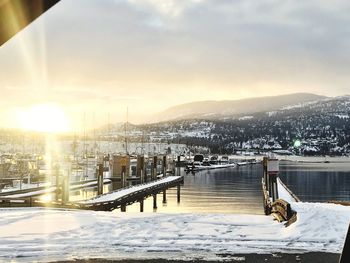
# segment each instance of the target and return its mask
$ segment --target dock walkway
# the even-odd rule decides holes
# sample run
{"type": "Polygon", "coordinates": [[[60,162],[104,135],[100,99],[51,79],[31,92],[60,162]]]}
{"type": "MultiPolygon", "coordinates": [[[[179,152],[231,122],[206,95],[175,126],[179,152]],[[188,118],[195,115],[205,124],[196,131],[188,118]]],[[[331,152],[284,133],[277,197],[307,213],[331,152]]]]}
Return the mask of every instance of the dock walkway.
{"type": "Polygon", "coordinates": [[[183,176],[168,176],[161,179],[154,181],[121,189],[108,193],[86,200],[78,202],[76,203],[78,204],[86,209],[99,210],[112,210],[122,206],[131,204],[135,202],[139,202],[149,196],[154,195],[174,186],[179,186],[183,181],[183,176]]]}
{"type": "MultiPolygon", "coordinates": [[[[45,194],[54,193],[57,189],[58,188],[54,185],[52,186],[45,186],[29,188],[24,189],[20,190],[7,191],[5,192],[0,192],[0,199],[3,198],[15,198],[32,197],[39,196],[45,194]]],[[[70,189],[71,190],[75,190],[88,187],[93,187],[97,185],[97,181],[98,180],[94,179],[92,180],[73,182],[71,182],[70,189]]],[[[109,179],[104,179],[104,184],[107,184],[111,182],[109,179]]]]}

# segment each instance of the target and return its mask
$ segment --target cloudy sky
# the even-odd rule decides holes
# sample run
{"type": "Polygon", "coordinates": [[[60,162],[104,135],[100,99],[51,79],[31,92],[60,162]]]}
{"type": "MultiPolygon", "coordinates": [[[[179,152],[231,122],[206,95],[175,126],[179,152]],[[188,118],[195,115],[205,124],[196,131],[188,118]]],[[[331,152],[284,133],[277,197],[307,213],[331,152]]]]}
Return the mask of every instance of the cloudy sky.
{"type": "Polygon", "coordinates": [[[78,123],[85,111],[86,116],[105,122],[109,113],[111,119],[118,121],[125,119],[126,106],[130,107],[130,121],[142,122],[154,113],[173,105],[199,100],[213,100],[232,99],[299,92],[309,92],[331,96],[350,94],[350,1],[245,0],[63,0],[0,48],[0,121],[6,126],[16,126],[15,112],[37,104],[50,103],[63,107],[72,120],[78,123]]]}

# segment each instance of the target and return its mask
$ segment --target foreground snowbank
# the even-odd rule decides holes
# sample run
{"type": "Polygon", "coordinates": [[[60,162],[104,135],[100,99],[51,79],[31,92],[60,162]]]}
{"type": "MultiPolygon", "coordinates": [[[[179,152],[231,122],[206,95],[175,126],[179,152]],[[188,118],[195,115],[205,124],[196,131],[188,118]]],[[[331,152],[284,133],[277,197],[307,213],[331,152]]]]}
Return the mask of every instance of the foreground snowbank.
{"type": "Polygon", "coordinates": [[[282,252],[287,253],[317,251],[333,252],[337,253],[341,252],[350,216],[350,208],[331,204],[319,204],[297,203],[293,208],[298,209],[298,221],[286,229],[283,224],[275,222],[270,216],[250,215],[206,214],[175,214],[119,213],[32,208],[14,209],[0,209],[0,261],[8,261],[12,259],[19,261],[31,261],[64,260],[78,258],[151,258],[182,259],[220,259],[221,254],[282,252]]]}

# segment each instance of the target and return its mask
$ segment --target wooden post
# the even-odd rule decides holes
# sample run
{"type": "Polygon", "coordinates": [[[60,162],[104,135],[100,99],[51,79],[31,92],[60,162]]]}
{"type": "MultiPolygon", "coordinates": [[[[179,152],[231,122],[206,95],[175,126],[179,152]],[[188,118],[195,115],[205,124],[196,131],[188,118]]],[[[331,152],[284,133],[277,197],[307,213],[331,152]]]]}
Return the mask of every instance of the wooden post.
{"type": "Polygon", "coordinates": [[[140,183],[144,183],[144,156],[142,156],[138,155],[137,160],[137,169],[136,173],[137,177],[141,178],[140,179],[140,183]]]}
{"type": "Polygon", "coordinates": [[[121,178],[122,188],[126,187],[126,166],[122,166],[121,174],[121,178]]]}
{"type": "Polygon", "coordinates": [[[98,183],[97,181],[98,187],[98,195],[102,195],[103,193],[103,176],[104,164],[102,163],[98,165],[98,183]]]}
{"type": "Polygon", "coordinates": [[[137,155],[137,159],[136,172],[136,176],[140,178],[141,181],[141,174],[142,166],[141,155],[137,155]]]}
{"type": "Polygon", "coordinates": [[[180,203],[180,184],[178,184],[177,187],[177,202],[180,203]]]}
{"type": "Polygon", "coordinates": [[[278,199],[278,190],[277,181],[279,169],[279,161],[276,159],[269,159],[267,165],[267,169],[269,184],[269,196],[272,197],[273,202],[278,199]]]}
{"type": "Polygon", "coordinates": [[[164,154],[163,159],[162,165],[163,177],[167,176],[166,175],[167,169],[167,156],[165,155],[164,154]]]}
{"type": "Polygon", "coordinates": [[[143,199],[141,200],[140,201],[140,212],[144,212],[144,199],[143,199]]]}
{"type": "Polygon", "coordinates": [[[144,173],[144,182],[147,182],[148,178],[147,172],[148,158],[147,161],[144,157],[143,175],[144,173]]]}
{"type": "Polygon", "coordinates": [[[121,212],[126,212],[126,204],[122,204],[121,207],[121,212]]]}
{"type": "Polygon", "coordinates": [[[152,180],[156,180],[157,176],[157,164],[158,160],[157,156],[154,156],[153,159],[153,165],[152,176],[152,180]]]}
{"type": "Polygon", "coordinates": [[[167,203],[166,194],[166,189],[164,189],[163,192],[163,202],[164,204],[167,203]]]}
{"type": "Polygon", "coordinates": [[[153,209],[157,209],[157,194],[153,194],[153,209]]]}
{"type": "Polygon", "coordinates": [[[265,186],[268,191],[268,180],[267,167],[268,159],[267,157],[263,157],[263,173],[265,186]]]}

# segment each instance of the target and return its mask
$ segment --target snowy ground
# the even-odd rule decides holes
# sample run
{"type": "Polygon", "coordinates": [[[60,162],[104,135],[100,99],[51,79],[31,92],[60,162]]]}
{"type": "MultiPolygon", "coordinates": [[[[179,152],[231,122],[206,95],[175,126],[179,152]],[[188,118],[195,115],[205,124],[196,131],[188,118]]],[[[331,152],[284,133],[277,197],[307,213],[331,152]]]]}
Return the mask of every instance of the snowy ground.
{"type": "Polygon", "coordinates": [[[93,258],[121,259],[125,258],[132,259],[162,258],[167,259],[199,259],[214,260],[223,259],[220,255],[224,254],[263,253],[281,252],[289,253],[318,251],[340,253],[342,248],[350,216],[350,208],[332,204],[293,203],[293,208],[298,211],[298,221],[287,228],[281,223],[275,222],[271,216],[222,214],[175,214],[101,212],[36,208],[6,209],[0,209],[0,261],[7,262],[11,260],[22,261],[44,261],[93,258]]]}

